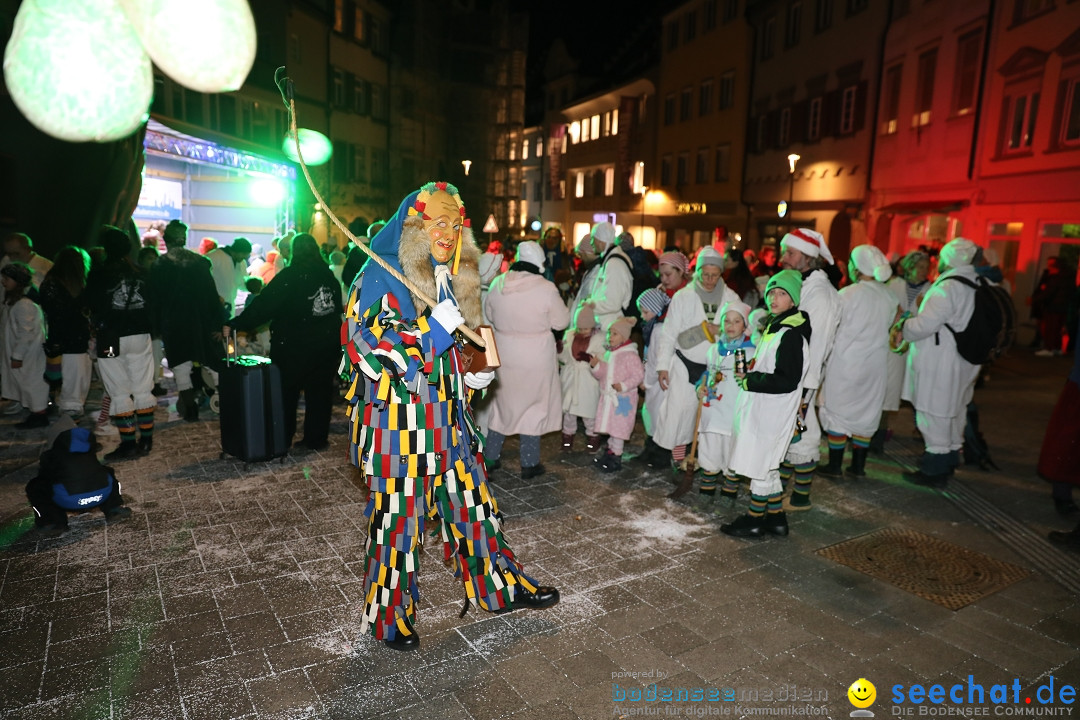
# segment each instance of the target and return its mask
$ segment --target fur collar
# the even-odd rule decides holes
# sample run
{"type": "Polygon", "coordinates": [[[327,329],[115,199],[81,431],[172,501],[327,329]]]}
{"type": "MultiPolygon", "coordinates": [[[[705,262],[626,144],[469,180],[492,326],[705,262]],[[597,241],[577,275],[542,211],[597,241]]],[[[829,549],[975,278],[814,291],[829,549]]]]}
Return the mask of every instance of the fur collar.
{"type": "MultiPolygon", "coordinates": [[[[413,215],[404,221],[398,251],[398,258],[405,276],[431,298],[435,298],[437,293],[431,260],[430,239],[423,229],[421,218],[413,215]]],[[[465,227],[462,232],[462,245],[458,276],[452,277],[452,286],[458,305],[467,325],[474,329],[482,323],[479,266],[480,251],[474,239],[471,228],[465,227]]],[[[413,303],[419,315],[428,307],[412,292],[413,303]]]]}

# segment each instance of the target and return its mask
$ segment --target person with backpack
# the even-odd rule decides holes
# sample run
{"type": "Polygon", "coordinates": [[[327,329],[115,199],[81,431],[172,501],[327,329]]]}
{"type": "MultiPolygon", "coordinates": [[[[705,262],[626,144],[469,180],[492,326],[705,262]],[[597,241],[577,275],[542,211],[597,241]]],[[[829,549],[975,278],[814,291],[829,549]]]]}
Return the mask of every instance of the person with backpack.
{"type": "Polygon", "coordinates": [[[917,315],[903,319],[892,330],[910,344],[907,352],[908,380],[902,397],[915,407],[917,427],[926,445],[917,470],[903,473],[905,480],[919,485],[943,488],[960,462],[959,452],[963,444],[967,407],[972,398],[981,364],[965,358],[961,348],[967,345],[964,334],[976,314],[976,273],[973,263],[978,247],[968,239],[956,238],[941,249],[938,261],[938,277],[926,292],[917,315]]]}
{"type": "Polygon", "coordinates": [[[631,303],[633,286],[632,261],[615,241],[615,227],[607,221],[598,223],[593,227],[590,237],[590,243],[595,253],[600,257],[599,270],[595,278],[588,301],[593,305],[597,325],[605,332],[615,320],[623,316],[631,303]]]}

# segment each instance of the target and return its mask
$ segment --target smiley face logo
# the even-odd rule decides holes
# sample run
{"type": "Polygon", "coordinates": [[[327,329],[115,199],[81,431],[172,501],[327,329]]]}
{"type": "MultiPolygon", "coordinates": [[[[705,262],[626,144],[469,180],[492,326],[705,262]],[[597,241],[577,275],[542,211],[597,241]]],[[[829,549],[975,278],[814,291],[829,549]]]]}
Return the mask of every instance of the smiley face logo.
{"type": "Polygon", "coordinates": [[[854,707],[862,709],[869,707],[876,700],[876,688],[872,683],[864,678],[860,678],[851,685],[848,689],[847,695],[849,700],[854,707]]]}

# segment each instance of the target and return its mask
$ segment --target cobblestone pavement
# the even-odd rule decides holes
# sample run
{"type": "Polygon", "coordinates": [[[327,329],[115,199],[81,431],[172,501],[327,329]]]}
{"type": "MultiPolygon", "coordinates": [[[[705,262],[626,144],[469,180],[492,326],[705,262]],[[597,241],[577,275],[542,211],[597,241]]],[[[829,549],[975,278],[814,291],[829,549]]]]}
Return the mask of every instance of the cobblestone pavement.
{"type": "MultiPolygon", "coordinates": [[[[399,654],[359,634],[364,496],[345,460],[344,423],[336,423],[330,450],[250,465],[219,459],[219,424],[169,422],[162,406],[153,454],[116,466],[134,517],[107,527],[98,513],[73,517],[68,535],[38,542],[25,534],[32,522],[21,490],[35,466],[12,468],[41,449],[44,432],[16,434],[13,417],[0,419],[0,522],[0,716],[22,720],[42,718],[439,718],[592,719],[645,714],[692,717],[770,713],[844,718],[853,710],[845,692],[861,676],[877,685],[876,716],[896,715],[893,685],[985,685],[1020,683],[1020,703],[989,708],[989,715],[1071,707],[1039,704],[1038,685],[1080,684],[1080,600],[1039,563],[1076,570],[1076,560],[1038,539],[1071,523],[1054,515],[1047,487],[1032,474],[1038,443],[1069,363],[1045,359],[1037,373],[1026,353],[1003,364],[977,396],[1001,472],[962,471],[955,484],[969,494],[949,497],[903,484],[898,472],[915,451],[910,412],[900,414],[887,456],[872,458],[865,481],[817,479],[812,511],[791,516],[789,538],[741,542],[718,533],[718,525],[738,512],[693,493],[677,503],[665,499],[669,477],[630,463],[612,477],[595,474],[585,453],[559,456],[555,437],[543,443],[548,474],[525,482],[517,475],[516,444],[508,442],[502,469],[492,477],[513,548],[535,578],[561,587],[563,599],[554,609],[495,616],[475,610],[459,619],[463,593],[442,563],[439,544],[429,544],[421,561],[420,652],[399,654]],[[814,554],[819,548],[889,526],[912,529],[1033,570],[1030,577],[954,612],[814,554]],[[736,701],[615,702],[654,682],[668,688],[732,688],[736,701]],[[964,497],[982,499],[1005,513],[1006,520],[981,521],[964,497]],[[1029,552],[1019,552],[1008,522],[1028,533],[1029,552]]],[[[970,705],[930,707],[970,717],[970,705]]],[[[905,703],[914,716],[929,706],[905,703]]]]}

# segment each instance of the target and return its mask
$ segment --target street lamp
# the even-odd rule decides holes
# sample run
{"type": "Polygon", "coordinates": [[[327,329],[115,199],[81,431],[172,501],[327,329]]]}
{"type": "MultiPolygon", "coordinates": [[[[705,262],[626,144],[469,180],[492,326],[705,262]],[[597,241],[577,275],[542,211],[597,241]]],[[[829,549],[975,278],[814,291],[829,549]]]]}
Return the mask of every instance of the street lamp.
{"type": "Polygon", "coordinates": [[[786,212],[789,228],[793,227],[792,215],[793,195],[793,190],[796,164],[801,158],[799,154],[792,153],[787,156],[789,164],[789,191],[788,202],[786,212]]]}

